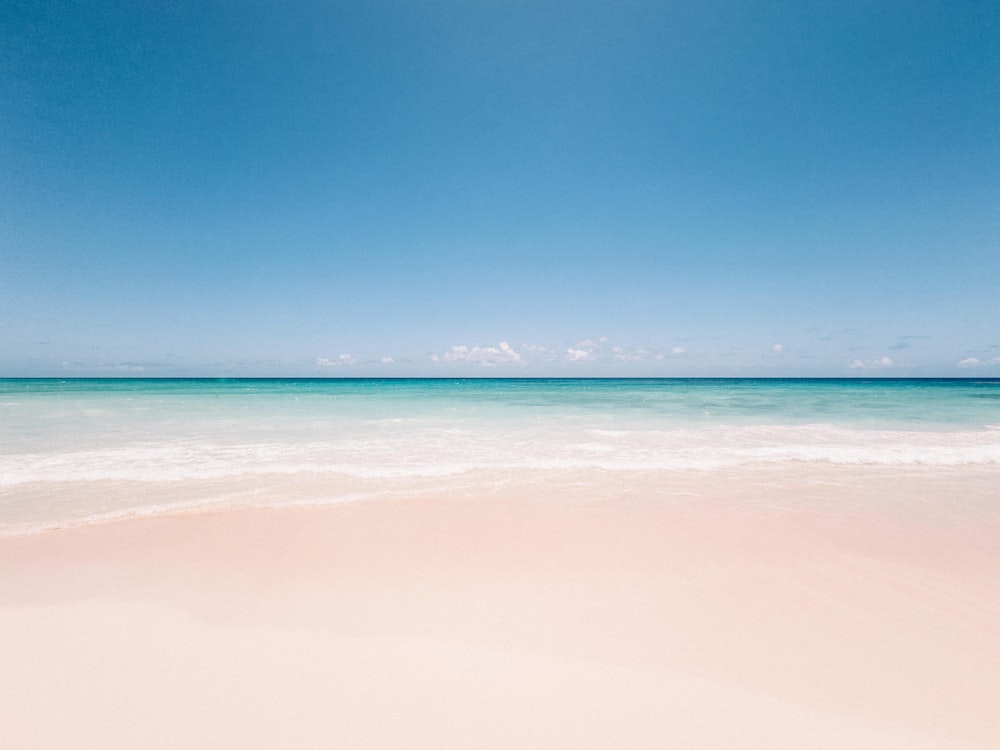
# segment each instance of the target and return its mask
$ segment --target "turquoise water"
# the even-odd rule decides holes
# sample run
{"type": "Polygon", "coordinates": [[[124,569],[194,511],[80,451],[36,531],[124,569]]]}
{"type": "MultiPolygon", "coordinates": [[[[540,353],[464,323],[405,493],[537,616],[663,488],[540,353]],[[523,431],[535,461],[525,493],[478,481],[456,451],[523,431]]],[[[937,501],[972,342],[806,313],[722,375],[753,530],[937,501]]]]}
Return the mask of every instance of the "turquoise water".
{"type": "Polygon", "coordinates": [[[101,403],[143,400],[145,406],[183,398],[203,405],[221,397],[234,407],[240,398],[252,398],[257,405],[282,402],[285,407],[302,400],[378,413],[444,408],[451,409],[523,410],[526,415],[557,410],[569,413],[595,412],[612,416],[630,413],[683,423],[740,423],[749,420],[776,423],[826,422],[859,425],[984,425],[1000,421],[1000,379],[477,379],[70,379],[0,379],[0,398],[7,407],[38,397],[65,404],[91,399],[101,403]]]}
{"type": "Polygon", "coordinates": [[[672,379],[518,380],[514,379],[414,380],[242,380],[0,379],[0,528],[168,506],[172,491],[196,505],[228,502],[269,488],[286,499],[304,494],[318,501],[352,498],[421,486],[426,491],[469,491],[528,475],[541,486],[555,477],[644,476],[655,480],[666,472],[727,470],[758,466],[849,465],[895,467],[1000,467],[1000,379],[952,380],[784,380],[672,379]]]}

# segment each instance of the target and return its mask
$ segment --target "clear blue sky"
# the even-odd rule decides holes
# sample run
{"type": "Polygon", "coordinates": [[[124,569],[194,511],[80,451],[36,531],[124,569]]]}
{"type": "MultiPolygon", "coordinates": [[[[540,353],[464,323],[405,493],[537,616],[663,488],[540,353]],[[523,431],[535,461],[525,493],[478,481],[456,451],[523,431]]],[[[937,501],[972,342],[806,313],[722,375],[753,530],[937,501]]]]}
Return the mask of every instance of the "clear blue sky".
{"type": "Polygon", "coordinates": [[[0,12],[0,375],[898,375],[1000,375],[1000,3],[989,1],[757,2],[363,2],[52,2],[5,0],[0,12]]]}

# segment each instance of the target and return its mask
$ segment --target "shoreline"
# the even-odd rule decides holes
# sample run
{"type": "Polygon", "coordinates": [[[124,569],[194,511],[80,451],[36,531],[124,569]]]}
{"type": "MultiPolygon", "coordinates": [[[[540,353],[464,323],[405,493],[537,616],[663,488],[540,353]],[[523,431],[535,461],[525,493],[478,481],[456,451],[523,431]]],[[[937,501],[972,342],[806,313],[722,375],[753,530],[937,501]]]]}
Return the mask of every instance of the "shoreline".
{"type": "Polygon", "coordinates": [[[353,747],[664,747],[1000,747],[1000,726],[989,697],[1000,693],[1000,527],[996,512],[965,518],[923,511],[902,515],[873,507],[770,509],[703,493],[696,501],[667,503],[638,491],[611,501],[523,492],[360,502],[329,506],[242,509],[123,520],[0,540],[0,635],[8,647],[0,700],[14,709],[9,734],[18,746],[304,746],[347,738],[353,747]]]}
{"type": "Polygon", "coordinates": [[[163,481],[141,480],[91,480],[26,482],[0,490],[8,516],[13,508],[59,510],[64,507],[107,508],[82,515],[55,518],[36,515],[0,524],[0,540],[136,520],[257,510],[419,500],[429,497],[484,498],[497,503],[524,496],[543,503],[576,502],[620,503],[636,496],[643,501],[679,505],[706,501],[730,506],[734,511],[794,513],[818,511],[834,515],[866,509],[876,513],[894,514],[900,522],[933,517],[938,522],[1000,518],[1000,465],[893,465],[787,461],[706,469],[628,469],[578,468],[531,470],[509,467],[454,475],[371,479],[306,472],[295,474],[247,474],[208,479],[196,478],[163,481]],[[52,497],[64,498],[59,506],[52,506],[52,497]]]}

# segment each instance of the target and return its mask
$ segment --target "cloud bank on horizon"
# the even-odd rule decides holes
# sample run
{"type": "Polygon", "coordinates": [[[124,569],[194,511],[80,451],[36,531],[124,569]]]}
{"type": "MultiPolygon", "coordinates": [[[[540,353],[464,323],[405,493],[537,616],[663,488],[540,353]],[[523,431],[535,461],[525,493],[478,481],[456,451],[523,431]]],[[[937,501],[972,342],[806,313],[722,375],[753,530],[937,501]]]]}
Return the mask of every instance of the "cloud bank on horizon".
{"type": "MultiPolygon", "coordinates": [[[[480,345],[456,344],[441,352],[424,353],[415,357],[384,355],[367,358],[349,352],[315,357],[312,363],[265,360],[233,360],[212,362],[207,368],[178,359],[150,362],[62,361],[51,375],[112,377],[219,376],[277,376],[286,375],[336,377],[432,377],[436,376],[541,377],[632,376],[645,377],[743,377],[776,376],[822,377],[831,375],[853,377],[904,377],[927,376],[918,365],[884,356],[815,365],[815,357],[806,350],[790,349],[778,344],[760,348],[755,355],[746,351],[739,353],[740,362],[756,358],[757,364],[749,368],[740,364],[722,370],[712,363],[718,356],[680,345],[656,348],[611,345],[606,337],[582,340],[560,348],[525,342],[515,347],[506,341],[480,345]]],[[[952,376],[1000,377],[1000,356],[983,357],[967,356],[954,363],[952,376]]]]}
{"type": "Polygon", "coordinates": [[[339,3],[301,2],[138,4],[105,1],[55,5],[13,0],[0,6],[0,96],[3,100],[0,184],[0,376],[307,375],[1000,376],[1000,180],[1000,4],[887,1],[874,4],[681,2],[339,3]]]}

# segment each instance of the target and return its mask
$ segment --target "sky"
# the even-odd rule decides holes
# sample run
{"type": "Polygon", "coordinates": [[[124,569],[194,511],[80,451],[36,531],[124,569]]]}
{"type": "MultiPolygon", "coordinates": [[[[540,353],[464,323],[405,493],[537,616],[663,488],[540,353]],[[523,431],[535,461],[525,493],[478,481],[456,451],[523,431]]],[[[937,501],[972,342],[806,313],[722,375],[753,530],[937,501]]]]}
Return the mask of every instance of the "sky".
{"type": "Polygon", "coordinates": [[[468,0],[309,2],[135,2],[6,0],[0,7],[0,376],[896,376],[1000,376],[1000,3],[990,0],[573,2],[468,0]]]}

